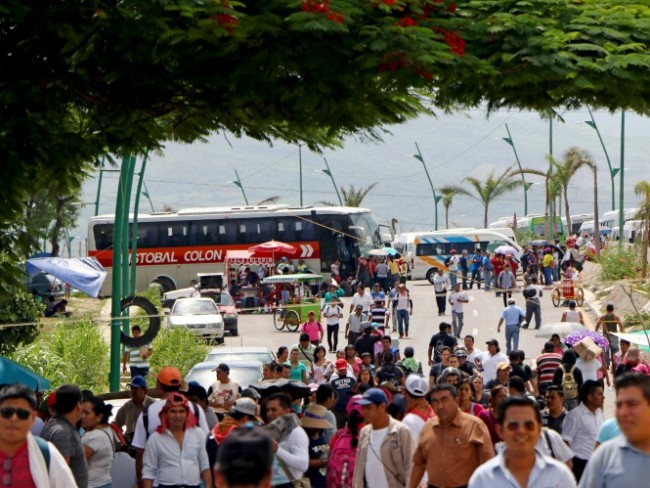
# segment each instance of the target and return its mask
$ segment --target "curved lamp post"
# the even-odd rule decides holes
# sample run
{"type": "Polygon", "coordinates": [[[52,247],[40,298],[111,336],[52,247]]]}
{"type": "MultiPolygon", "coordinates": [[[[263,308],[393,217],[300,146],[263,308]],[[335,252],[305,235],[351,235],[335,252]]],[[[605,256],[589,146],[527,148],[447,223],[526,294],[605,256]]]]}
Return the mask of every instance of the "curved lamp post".
{"type": "Polygon", "coordinates": [[[598,127],[594,118],[592,112],[589,107],[587,107],[591,120],[585,121],[585,123],[596,131],[599,140],[602,148],[605,154],[606,160],[608,165],[611,182],[611,210],[615,210],[615,183],[614,179],[621,169],[612,167],[610,158],[598,127]]]}
{"type": "Polygon", "coordinates": [[[423,166],[434,197],[435,213],[435,222],[434,224],[436,232],[438,229],[438,203],[441,201],[442,197],[437,195],[425,162],[421,153],[419,146],[416,141],[415,144],[417,150],[417,154],[413,154],[412,156],[421,162],[423,166]]]}
{"type": "Polygon", "coordinates": [[[327,175],[331,180],[337,195],[337,196],[340,206],[343,206],[343,204],[338,187],[337,186],[334,179],[333,174],[329,166],[328,162],[326,158],[323,158],[326,166],[326,169],[322,169],[318,170],[317,171],[321,172],[327,175]]]}
{"type": "Polygon", "coordinates": [[[233,184],[240,188],[241,191],[246,205],[248,206],[249,204],[243,185],[238,174],[238,170],[234,170],[236,175],[237,180],[232,181],[233,184]]]}
{"type": "MultiPolygon", "coordinates": [[[[510,132],[507,124],[505,124],[506,129],[508,134],[508,138],[501,138],[512,147],[516,160],[519,169],[521,172],[522,167],[510,132]]],[[[527,183],[523,173],[521,173],[524,191],[524,204],[525,206],[524,215],[528,215],[528,204],[527,193],[532,183],[527,183]]]]}

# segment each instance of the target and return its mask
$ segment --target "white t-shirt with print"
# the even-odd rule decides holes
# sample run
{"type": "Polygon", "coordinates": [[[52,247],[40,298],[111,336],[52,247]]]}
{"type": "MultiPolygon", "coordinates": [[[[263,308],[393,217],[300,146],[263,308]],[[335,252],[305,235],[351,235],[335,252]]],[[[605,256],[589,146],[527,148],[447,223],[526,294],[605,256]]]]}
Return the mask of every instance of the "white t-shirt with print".
{"type": "Polygon", "coordinates": [[[367,457],[365,467],[365,478],[367,486],[375,488],[389,488],[388,482],[385,473],[383,464],[379,456],[381,456],[381,446],[388,432],[388,427],[381,429],[372,429],[370,436],[370,444],[367,451],[367,457]]]}

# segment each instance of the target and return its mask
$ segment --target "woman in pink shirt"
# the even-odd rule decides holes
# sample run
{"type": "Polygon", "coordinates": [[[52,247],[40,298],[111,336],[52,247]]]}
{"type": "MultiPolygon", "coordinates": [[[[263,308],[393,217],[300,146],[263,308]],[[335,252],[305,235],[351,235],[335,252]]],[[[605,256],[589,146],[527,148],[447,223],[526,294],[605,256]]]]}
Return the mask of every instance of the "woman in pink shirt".
{"type": "Polygon", "coordinates": [[[314,346],[318,346],[322,340],[323,334],[323,328],[320,322],[316,321],[314,312],[308,312],[308,321],[304,323],[301,327],[301,333],[309,335],[309,340],[314,346]]]}

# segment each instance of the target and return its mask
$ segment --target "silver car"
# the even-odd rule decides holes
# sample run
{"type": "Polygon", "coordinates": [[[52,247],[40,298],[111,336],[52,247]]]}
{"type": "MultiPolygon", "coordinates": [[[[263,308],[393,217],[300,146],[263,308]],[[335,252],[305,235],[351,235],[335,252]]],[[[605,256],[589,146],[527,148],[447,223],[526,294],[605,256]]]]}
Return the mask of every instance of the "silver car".
{"type": "Polygon", "coordinates": [[[167,319],[169,327],[186,327],[202,338],[222,344],[224,341],[224,321],[214,301],[209,298],[185,298],[176,300],[176,301],[167,319]]]}

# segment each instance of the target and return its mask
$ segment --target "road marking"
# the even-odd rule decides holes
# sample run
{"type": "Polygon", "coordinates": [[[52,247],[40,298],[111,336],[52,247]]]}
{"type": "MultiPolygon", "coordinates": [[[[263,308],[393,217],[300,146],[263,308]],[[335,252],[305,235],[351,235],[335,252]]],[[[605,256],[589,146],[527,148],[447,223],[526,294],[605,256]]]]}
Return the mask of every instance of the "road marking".
{"type": "Polygon", "coordinates": [[[474,309],[472,312],[473,317],[478,317],[479,315],[479,313],[477,309],[474,309]]]}

